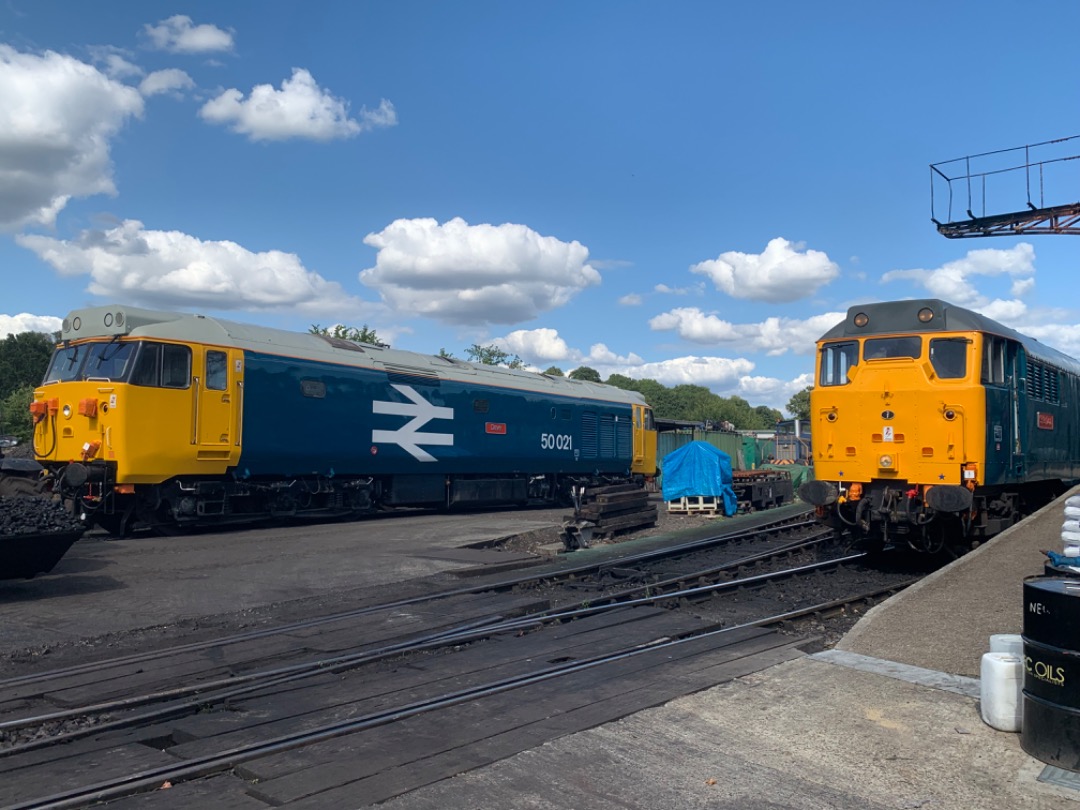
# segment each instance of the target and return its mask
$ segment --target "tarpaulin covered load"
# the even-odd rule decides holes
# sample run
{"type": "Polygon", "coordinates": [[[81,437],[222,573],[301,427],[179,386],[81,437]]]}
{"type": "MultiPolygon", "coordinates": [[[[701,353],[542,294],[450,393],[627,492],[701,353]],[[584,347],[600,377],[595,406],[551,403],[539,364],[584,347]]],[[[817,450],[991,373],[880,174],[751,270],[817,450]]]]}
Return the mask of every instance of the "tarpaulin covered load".
{"type": "Polygon", "coordinates": [[[717,497],[723,500],[725,516],[733,516],[737,510],[737,499],[732,487],[732,468],[730,455],[705,442],[694,441],[666,455],[662,461],[662,493],[665,501],[675,501],[685,497],[717,497]]]}

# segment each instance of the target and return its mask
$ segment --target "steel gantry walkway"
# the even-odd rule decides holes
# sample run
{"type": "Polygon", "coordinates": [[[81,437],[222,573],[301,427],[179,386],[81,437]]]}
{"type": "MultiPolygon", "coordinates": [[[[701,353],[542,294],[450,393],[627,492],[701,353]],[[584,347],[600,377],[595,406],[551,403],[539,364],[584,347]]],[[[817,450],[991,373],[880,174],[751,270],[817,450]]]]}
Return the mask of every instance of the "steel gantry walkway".
{"type": "Polygon", "coordinates": [[[1068,154],[1080,148],[1079,135],[1014,148],[981,153],[930,165],[931,191],[931,218],[940,233],[949,238],[962,238],[1040,234],[1080,234],[1080,202],[1046,205],[1048,189],[1057,197],[1080,199],[1080,162],[1080,153],[1068,154]],[[962,205],[966,201],[962,216],[953,217],[962,205]],[[943,187],[948,203],[939,201],[943,187]]]}

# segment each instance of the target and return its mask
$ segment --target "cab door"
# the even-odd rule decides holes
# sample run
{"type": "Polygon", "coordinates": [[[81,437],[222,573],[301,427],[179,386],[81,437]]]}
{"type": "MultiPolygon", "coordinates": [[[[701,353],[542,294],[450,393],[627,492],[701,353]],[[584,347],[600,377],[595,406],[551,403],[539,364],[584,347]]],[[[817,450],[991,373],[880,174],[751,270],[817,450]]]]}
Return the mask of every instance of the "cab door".
{"type": "Polygon", "coordinates": [[[1012,445],[1011,474],[1014,480],[1022,480],[1026,475],[1026,459],[1029,441],[1026,416],[1027,408],[1027,373],[1026,352],[1020,344],[1009,341],[1009,355],[1011,363],[1011,372],[1010,391],[1011,397],[1012,445]]]}
{"type": "MultiPolygon", "coordinates": [[[[210,451],[229,450],[235,419],[233,396],[233,375],[228,350],[207,347],[203,355],[201,373],[194,374],[197,387],[196,434],[201,456],[204,449],[210,451]]],[[[211,457],[218,457],[217,452],[211,457]]]]}
{"type": "Polygon", "coordinates": [[[653,423],[651,409],[641,405],[633,404],[633,451],[632,472],[649,476],[654,475],[656,470],[657,435],[653,423]]]}

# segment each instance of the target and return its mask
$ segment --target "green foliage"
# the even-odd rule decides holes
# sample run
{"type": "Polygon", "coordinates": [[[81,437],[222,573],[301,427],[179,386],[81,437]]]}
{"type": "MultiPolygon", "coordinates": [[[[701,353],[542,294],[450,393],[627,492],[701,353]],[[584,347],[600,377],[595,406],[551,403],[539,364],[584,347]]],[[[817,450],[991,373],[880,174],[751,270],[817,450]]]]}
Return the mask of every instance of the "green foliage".
{"type": "Polygon", "coordinates": [[[601,382],[601,377],[597,371],[587,366],[580,366],[570,372],[568,376],[571,379],[599,383],[601,382]]]}
{"type": "Polygon", "coordinates": [[[342,324],[338,324],[333,327],[329,328],[314,324],[309,328],[309,333],[325,336],[338,339],[343,339],[355,342],[366,343],[388,348],[389,344],[380,341],[376,331],[365,324],[360,328],[346,326],[342,324]]]}
{"type": "Polygon", "coordinates": [[[53,336],[36,332],[25,332],[17,335],[8,335],[0,344],[0,400],[4,399],[14,391],[29,386],[34,387],[42,382],[54,348],[53,336]]]}
{"type": "Polygon", "coordinates": [[[559,367],[552,366],[542,373],[546,374],[544,375],[559,377],[565,377],[564,373],[559,367]]]}
{"type": "Polygon", "coordinates": [[[456,359],[455,355],[444,348],[440,348],[437,356],[446,359],[456,359]]]}
{"type": "Polygon", "coordinates": [[[30,441],[33,434],[33,422],[29,410],[30,404],[33,400],[34,385],[24,385],[12,391],[0,401],[0,435],[11,435],[16,437],[22,442],[30,441]]]}
{"type": "Polygon", "coordinates": [[[805,420],[810,419],[810,397],[811,387],[810,386],[793,395],[787,404],[786,409],[795,418],[805,420]]]}
{"type": "Polygon", "coordinates": [[[466,350],[467,358],[472,362],[486,365],[505,366],[514,369],[520,369],[524,367],[524,362],[516,355],[512,355],[493,344],[482,346],[478,344],[474,344],[466,350]]]}
{"type": "Polygon", "coordinates": [[[636,381],[624,375],[618,374],[611,374],[605,382],[605,384],[625,390],[629,390],[634,391],[638,390],[636,381]]]}
{"type": "Polygon", "coordinates": [[[780,411],[767,406],[762,405],[754,408],[754,412],[759,415],[764,426],[770,428],[775,427],[776,423],[782,420],[783,416],[780,411]]]}

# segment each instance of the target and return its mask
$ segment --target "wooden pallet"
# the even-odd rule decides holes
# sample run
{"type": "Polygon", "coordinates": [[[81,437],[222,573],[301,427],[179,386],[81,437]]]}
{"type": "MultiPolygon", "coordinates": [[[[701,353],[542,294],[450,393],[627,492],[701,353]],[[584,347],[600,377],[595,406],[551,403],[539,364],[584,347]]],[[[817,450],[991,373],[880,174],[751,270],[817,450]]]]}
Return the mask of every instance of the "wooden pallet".
{"type": "Polygon", "coordinates": [[[669,513],[723,513],[723,503],[721,498],[717,496],[687,496],[667,503],[669,513]]]}

